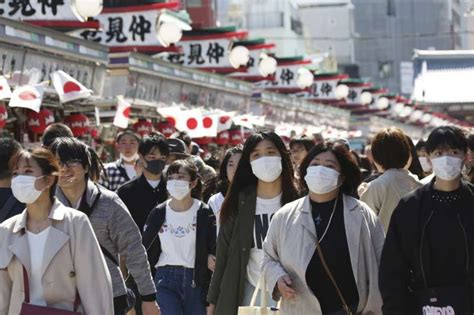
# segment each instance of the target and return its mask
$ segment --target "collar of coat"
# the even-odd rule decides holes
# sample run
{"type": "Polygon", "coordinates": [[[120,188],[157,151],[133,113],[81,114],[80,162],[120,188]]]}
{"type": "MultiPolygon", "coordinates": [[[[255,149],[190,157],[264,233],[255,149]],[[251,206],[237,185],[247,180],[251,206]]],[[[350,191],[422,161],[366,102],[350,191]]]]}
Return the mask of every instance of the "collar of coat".
{"type": "MultiPolygon", "coordinates": [[[[59,221],[63,220],[66,212],[65,210],[65,206],[61,203],[55,198],[52,208],[49,214],[48,218],[52,220],[59,221]]],[[[19,216],[19,217],[16,221],[15,225],[13,229],[13,233],[17,233],[23,230],[26,230],[27,214],[27,210],[25,209],[19,216]]]]}

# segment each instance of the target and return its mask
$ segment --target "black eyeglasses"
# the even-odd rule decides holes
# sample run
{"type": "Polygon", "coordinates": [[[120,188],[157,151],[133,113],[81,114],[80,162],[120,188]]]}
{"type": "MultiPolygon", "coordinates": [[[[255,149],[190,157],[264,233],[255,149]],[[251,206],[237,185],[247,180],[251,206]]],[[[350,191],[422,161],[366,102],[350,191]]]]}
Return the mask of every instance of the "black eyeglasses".
{"type": "Polygon", "coordinates": [[[73,168],[82,164],[80,159],[72,159],[72,160],[64,161],[66,162],[60,161],[59,163],[61,167],[73,168]]]}

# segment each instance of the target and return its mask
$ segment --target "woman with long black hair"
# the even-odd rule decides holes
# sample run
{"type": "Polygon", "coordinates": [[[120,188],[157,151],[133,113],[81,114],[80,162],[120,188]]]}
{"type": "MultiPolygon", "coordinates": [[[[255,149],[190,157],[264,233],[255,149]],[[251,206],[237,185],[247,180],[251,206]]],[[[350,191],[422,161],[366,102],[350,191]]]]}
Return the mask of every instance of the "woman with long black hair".
{"type": "Polygon", "coordinates": [[[272,132],[259,132],[249,137],[244,145],[243,152],[232,182],[221,209],[220,218],[221,225],[218,239],[216,268],[212,278],[208,296],[209,308],[210,313],[230,315],[237,314],[239,305],[249,305],[251,297],[261,277],[261,267],[263,256],[262,246],[272,217],[281,206],[296,199],[298,195],[294,179],[294,173],[289,153],[282,140],[278,135],[272,132]]]}

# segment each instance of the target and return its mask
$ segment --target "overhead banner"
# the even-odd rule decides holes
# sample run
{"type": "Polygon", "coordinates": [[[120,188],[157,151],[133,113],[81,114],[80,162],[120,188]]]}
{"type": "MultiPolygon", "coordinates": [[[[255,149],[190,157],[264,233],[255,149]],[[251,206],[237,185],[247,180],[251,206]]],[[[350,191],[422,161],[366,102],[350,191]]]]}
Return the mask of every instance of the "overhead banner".
{"type": "Polygon", "coordinates": [[[247,72],[236,72],[229,74],[230,77],[241,80],[250,81],[257,81],[266,80],[266,78],[261,75],[259,71],[259,66],[260,54],[274,48],[276,44],[264,44],[251,45],[244,45],[249,51],[250,56],[249,61],[247,65],[247,72]]]}
{"type": "Polygon", "coordinates": [[[72,0],[6,0],[4,1],[0,1],[0,16],[16,20],[45,20],[56,21],[60,20],[65,21],[69,20],[74,21],[78,20],[72,9],[72,0]]]}
{"type": "Polygon", "coordinates": [[[315,75],[313,83],[309,90],[298,93],[297,96],[306,99],[313,101],[332,101],[337,99],[335,92],[336,88],[340,81],[349,77],[347,74],[338,74],[336,75],[315,75]]]}
{"type": "Polygon", "coordinates": [[[350,105],[360,105],[362,104],[361,97],[362,93],[372,85],[369,83],[362,83],[360,84],[356,84],[352,85],[348,84],[349,90],[349,92],[347,98],[347,104],[350,105]]]}
{"type": "Polygon", "coordinates": [[[297,92],[302,90],[297,84],[298,70],[303,67],[311,65],[311,61],[307,60],[298,60],[300,61],[279,62],[273,81],[267,81],[257,82],[255,86],[268,90],[283,93],[290,93],[297,92]]]}
{"type": "Polygon", "coordinates": [[[170,62],[188,67],[196,68],[204,70],[219,72],[231,72],[237,70],[231,66],[229,59],[229,48],[233,39],[240,38],[247,36],[247,32],[225,32],[198,36],[185,36],[179,43],[182,49],[182,53],[171,54],[168,59],[170,62]]]}

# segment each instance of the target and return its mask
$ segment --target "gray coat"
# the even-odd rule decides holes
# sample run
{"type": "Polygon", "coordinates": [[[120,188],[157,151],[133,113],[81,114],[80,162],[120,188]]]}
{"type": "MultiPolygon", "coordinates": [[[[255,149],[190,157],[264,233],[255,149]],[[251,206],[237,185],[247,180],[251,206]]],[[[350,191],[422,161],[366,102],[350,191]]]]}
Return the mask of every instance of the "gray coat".
{"type": "MultiPolygon", "coordinates": [[[[99,200],[95,204],[93,211],[89,218],[100,245],[106,249],[118,262],[119,260],[119,255],[125,259],[126,266],[129,272],[133,277],[138,287],[141,296],[151,295],[156,293],[155,287],[152,277],[145,249],[142,244],[141,234],[125,205],[118,196],[117,194],[101,187],[99,200]]],[[[126,286],[119,267],[106,256],[106,262],[111,275],[114,295],[116,297],[126,294],[126,286]]],[[[99,195],[99,190],[93,182],[89,181],[87,184],[86,200],[88,205],[92,206],[99,195]]],[[[55,196],[64,204],[69,205],[69,202],[59,187],[55,196]]]]}
{"type": "MultiPolygon", "coordinates": [[[[292,280],[292,287],[296,292],[296,297],[291,300],[283,299],[281,307],[283,315],[322,314],[319,302],[306,283],[305,273],[308,265],[316,249],[317,236],[312,216],[309,197],[307,196],[286,205],[276,213],[271,222],[267,236],[263,246],[264,251],[263,272],[268,291],[272,293],[278,280],[281,276],[288,275],[292,280]]],[[[345,194],[343,198],[344,208],[344,219],[350,257],[355,280],[358,288],[359,302],[356,314],[367,314],[374,315],[382,314],[382,301],[378,285],[378,269],[385,236],[382,225],[375,214],[362,202],[345,194]]]]}

